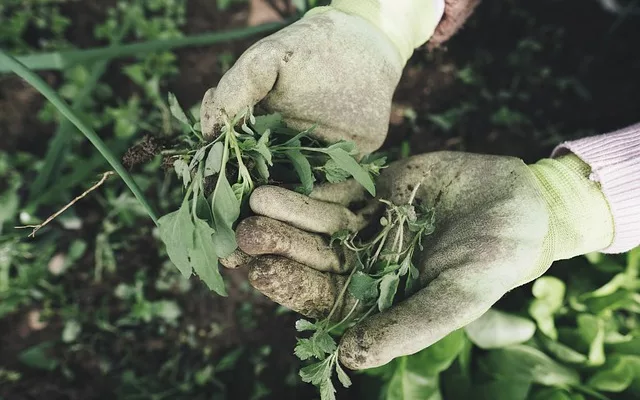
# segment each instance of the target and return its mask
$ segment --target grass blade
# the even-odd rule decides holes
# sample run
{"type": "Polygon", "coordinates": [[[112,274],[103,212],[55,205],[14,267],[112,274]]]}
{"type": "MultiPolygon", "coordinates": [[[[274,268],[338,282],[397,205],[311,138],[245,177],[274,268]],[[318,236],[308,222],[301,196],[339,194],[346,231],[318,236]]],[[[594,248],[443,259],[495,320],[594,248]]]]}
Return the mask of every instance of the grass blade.
{"type": "MultiPolygon", "coordinates": [[[[50,182],[55,181],[60,172],[65,155],[69,149],[68,142],[74,128],[72,123],[67,119],[63,119],[59,124],[53,138],[49,144],[44,163],[30,189],[29,194],[29,202],[31,202],[46,189],[50,182]]],[[[85,102],[90,96],[99,81],[106,70],[110,60],[97,62],[91,67],[92,71],[86,83],[82,88],[79,94],[74,99],[71,107],[76,112],[82,111],[85,102]]],[[[110,47],[118,46],[130,29],[132,18],[126,18],[120,30],[113,38],[110,47]]]]}
{"type": "Polygon", "coordinates": [[[0,66],[3,66],[11,70],[31,85],[50,101],[57,109],[58,111],[72,122],[98,150],[116,172],[122,179],[145,209],[153,221],[157,224],[157,217],[138,186],[130,175],[97,134],[75,114],[71,108],[46,82],[20,62],[0,49],[0,66]]]}
{"type": "MultiPolygon", "coordinates": [[[[272,32],[290,24],[294,20],[289,20],[282,22],[266,24],[223,32],[215,32],[170,39],[161,39],[116,46],[112,46],[83,50],[76,50],[26,55],[17,58],[24,66],[32,70],[61,70],[73,65],[91,63],[101,60],[134,56],[147,53],[165,51],[185,47],[210,45],[221,42],[245,38],[254,35],[272,32]]],[[[0,73],[13,70],[7,65],[0,64],[0,73]]]]}

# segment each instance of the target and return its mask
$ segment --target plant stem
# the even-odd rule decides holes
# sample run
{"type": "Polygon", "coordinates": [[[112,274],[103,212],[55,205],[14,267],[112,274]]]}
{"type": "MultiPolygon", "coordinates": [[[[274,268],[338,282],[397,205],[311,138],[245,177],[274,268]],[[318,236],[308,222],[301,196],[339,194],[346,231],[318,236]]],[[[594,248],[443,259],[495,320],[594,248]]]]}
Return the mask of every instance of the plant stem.
{"type": "Polygon", "coordinates": [[[63,115],[71,121],[85,136],[96,148],[123,180],[147,212],[156,225],[158,220],[156,215],[147,201],[139,187],[117,158],[112,153],[99,136],[87,125],[81,120],[71,108],[46,82],[20,62],[0,49],[0,65],[4,65],[30,84],[52,103],[58,110],[63,115]]]}

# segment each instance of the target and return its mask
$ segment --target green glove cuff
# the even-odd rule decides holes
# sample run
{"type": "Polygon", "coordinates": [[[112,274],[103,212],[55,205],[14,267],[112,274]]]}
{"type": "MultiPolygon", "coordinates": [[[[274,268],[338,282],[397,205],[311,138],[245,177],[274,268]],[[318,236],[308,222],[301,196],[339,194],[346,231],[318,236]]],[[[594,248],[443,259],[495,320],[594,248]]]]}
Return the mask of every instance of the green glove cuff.
{"type": "Polygon", "coordinates": [[[348,14],[360,16],[378,28],[387,36],[397,49],[404,65],[411,56],[414,49],[422,45],[432,36],[444,13],[444,0],[333,0],[331,6],[313,8],[306,15],[312,15],[332,9],[348,14]]]}
{"type": "Polygon", "coordinates": [[[613,217],[608,203],[597,182],[591,181],[588,177],[591,171],[590,166],[572,153],[555,159],[544,159],[529,167],[535,177],[541,194],[549,209],[550,218],[549,225],[549,232],[545,240],[545,252],[540,263],[549,265],[552,261],[569,258],[583,254],[604,249],[612,243],[614,235],[614,228],[613,217]]]}

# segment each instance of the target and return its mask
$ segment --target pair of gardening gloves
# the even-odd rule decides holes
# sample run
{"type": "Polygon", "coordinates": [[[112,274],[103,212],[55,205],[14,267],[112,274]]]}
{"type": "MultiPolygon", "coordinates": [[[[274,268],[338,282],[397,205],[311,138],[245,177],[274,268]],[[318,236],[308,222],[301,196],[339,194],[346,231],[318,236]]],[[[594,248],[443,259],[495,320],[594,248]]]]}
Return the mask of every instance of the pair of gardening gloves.
{"type": "MultiPolygon", "coordinates": [[[[613,220],[606,200],[597,184],[588,179],[590,168],[573,154],[528,165],[518,158],[451,152],[433,152],[392,163],[377,179],[377,197],[399,205],[408,204],[416,185],[415,201],[435,209],[435,232],[423,240],[423,249],[415,258],[420,289],[404,301],[379,314],[372,315],[347,331],[340,342],[339,360],[350,369],[378,367],[399,356],[415,353],[480,317],[508,291],[533,280],[545,272],[554,261],[606,248],[613,240],[613,220]]],[[[326,141],[352,140],[363,155],[380,148],[387,133],[392,97],[405,64],[414,49],[427,41],[434,48],[455,32],[479,0],[389,0],[345,1],[334,0],[331,6],[312,9],[301,20],[260,41],[247,50],[214,88],[205,93],[200,119],[206,135],[216,135],[224,118],[258,103],[268,111],[281,113],[289,126],[303,131],[316,123],[315,136],[326,141]]],[[[239,223],[236,233],[239,250],[223,262],[227,267],[248,267],[250,284],[276,302],[310,317],[326,317],[344,284],[348,267],[341,252],[328,244],[330,235],[345,228],[354,232],[380,223],[370,207],[360,210],[349,207],[367,198],[362,188],[352,180],[338,184],[319,186],[308,197],[277,186],[257,187],[249,201],[255,215],[239,223]]]]}

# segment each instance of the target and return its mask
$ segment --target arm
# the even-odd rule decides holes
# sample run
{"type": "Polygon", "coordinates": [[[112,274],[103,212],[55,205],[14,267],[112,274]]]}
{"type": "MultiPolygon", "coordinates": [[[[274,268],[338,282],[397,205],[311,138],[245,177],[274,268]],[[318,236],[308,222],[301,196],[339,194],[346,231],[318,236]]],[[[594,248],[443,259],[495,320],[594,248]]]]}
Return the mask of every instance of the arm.
{"type": "Polygon", "coordinates": [[[613,242],[602,251],[606,253],[617,253],[627,251],[636,246],[640,245],[640,123],[611,133],[563,143],[556,148],[553,153],[554,158],[571,152],[576,155],[589,166],[589,180],[598,183],[609,205],[615,227],[613,242]]]}

